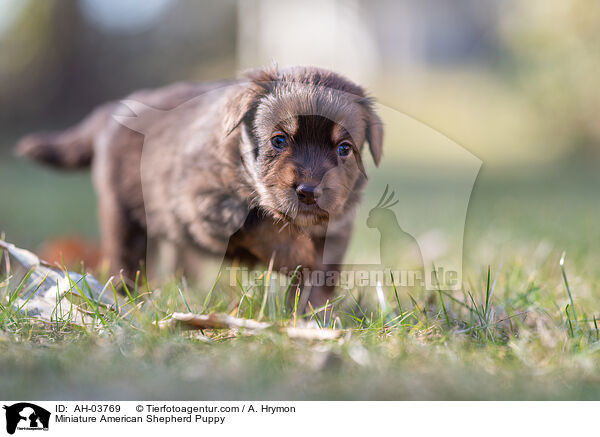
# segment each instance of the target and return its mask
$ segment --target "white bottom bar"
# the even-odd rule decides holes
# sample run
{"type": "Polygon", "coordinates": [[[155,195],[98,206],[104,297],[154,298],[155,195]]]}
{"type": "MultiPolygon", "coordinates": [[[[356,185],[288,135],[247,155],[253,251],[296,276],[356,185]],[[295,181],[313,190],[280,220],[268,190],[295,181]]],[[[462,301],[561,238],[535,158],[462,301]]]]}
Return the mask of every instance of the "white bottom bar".
{"type": "Polygon", "coordinates": [[[0,404],[6,407],[2,414],[0,436],[12,425],[15,435],[30,435],[29,431],[43,430],[45,418],[49,427],[43,435],[77,436],[136,435],[171,435],[178,432],[203,434],[215,432],[219,435],[269,435],[304,436],[313,434],[342,433],[370,435],[382,432],[391,435],[417,435],[506,436],[515,432],[519,435],[538,435],[545,433],[569,435],[588,434],[595,429],[595,418],[600,406],[597,402],[282,402],[260,401],[228,402],[164,402],[160,401],[118,402],[28,402],[34,406],[20,404],[16,401],[5,401],[0,404]],[[50,413],[49,421],[44,409],[50,413]]]}

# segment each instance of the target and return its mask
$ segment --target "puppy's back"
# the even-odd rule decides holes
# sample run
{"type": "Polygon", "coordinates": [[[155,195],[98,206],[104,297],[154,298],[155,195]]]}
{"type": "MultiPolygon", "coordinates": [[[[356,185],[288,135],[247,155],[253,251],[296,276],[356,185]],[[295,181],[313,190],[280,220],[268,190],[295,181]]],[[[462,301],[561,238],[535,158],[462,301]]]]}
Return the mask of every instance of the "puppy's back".
{"type": "MultiPolygon", "coordinates": [[[[119,111],[121,104],[116,101],[103,104],[92,111],[89,115],[76,125],[63,131],[53,132],[41,132],[28,135],[22,138],[15,147],[18,155],[55,167],[65,169],[77,169],[86,168],[91,165],[94,155],[95,144],[100,135],[114,123],[113,116],[119,111]]],[[[137,102],[161,110],[170,110],[196,97],[213,89],[226,86],[231,82],[193,83],[183,82],[156,89],[138,91],[128,96],[125,100],[137,102]]]]}

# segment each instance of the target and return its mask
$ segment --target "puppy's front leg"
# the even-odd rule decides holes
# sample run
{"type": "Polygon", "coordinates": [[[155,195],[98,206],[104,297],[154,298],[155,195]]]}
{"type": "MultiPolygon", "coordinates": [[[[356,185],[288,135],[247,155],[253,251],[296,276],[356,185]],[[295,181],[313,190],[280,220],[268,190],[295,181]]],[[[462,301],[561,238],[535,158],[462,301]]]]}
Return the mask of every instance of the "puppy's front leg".
{"type": "MultiPolygon", "coordinates": [[[[312,273],[310,295],[308,301],[315,310],[324,307],[334,299],[335,295],[335,289],[339,284],[342,267],[343,258],[349,241],[350,236],[349,232],[339,232],[335,233],[331,232],[325,237],[315,237],[313,240],[315,244],[316,254],[316,261],[312,273]],[[326,255],[323,253],[327,251],[326,255]]],[[[324,315],[323,320],[329,321],[333,309],[329,307],[324,310],[324,315]]]]}
{"type": "MultiPolygon", "coordinates": [[[[285,226],[270,220],[264,220],[241,229],[231,237],[227,251],[230,258],[234,258],[240,253],[250,253],[258,262],[267,265],[273,257],[273,268],[278,271],[286,271],[291,275],[298,266],[302,267],[299,274],[295,280],[295,285],[304,284],[307,276],[315,267],[317,263],[317,250],[311,236],[291,226],[285,226]]],[[[310,289],[300,288],[302,293],[300,303],[305,307],[310,289]]],[[[288,305],[293,306],[294,302],[294,292],[288,296],[288,305]]]]}

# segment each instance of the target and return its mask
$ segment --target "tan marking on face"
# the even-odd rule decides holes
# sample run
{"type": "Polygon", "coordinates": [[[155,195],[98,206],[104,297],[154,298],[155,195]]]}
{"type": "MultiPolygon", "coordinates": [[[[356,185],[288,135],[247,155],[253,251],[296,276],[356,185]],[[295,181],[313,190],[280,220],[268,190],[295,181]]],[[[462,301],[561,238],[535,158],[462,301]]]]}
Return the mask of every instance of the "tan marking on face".
{"type": "Polygon", "coordinates": [[[297,117],[290,117],[281,120],[275,127],[275,130],[280,130],[284,132],[289,136],[292,137],[295,135],[298,128],[298,122],[297,117]]]}
{"type": "Polygon", "coordinates": [[[343,125],[336,123],[333,127],[331,134],[331,138],[333,145],[337,145],[345,140],[347,141],[354,142],[351,136],[343,125]]]}
{"type": "Polygon", "coordinates": [[[289,157],[289,151],[287,156],[282,156],[275,167],[278,173],[274,175],[274,179],[277,181],[276,184],[279,187],[290,187],[294,185],[298,175],[297,169],[289,157]]]}

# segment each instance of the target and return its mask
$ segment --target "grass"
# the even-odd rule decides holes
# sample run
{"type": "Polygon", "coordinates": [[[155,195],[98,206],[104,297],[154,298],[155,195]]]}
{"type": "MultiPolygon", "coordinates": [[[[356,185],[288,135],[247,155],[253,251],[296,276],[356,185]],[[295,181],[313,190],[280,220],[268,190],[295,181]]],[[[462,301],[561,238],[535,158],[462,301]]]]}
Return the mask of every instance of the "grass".
{"type": "MultiPolygon", "coordinates": [[[[510,176],[483,172],[472,196],[465,236],[464,287],[458,292],[435,291],[409,294],[404,290],[384,287],[379,294],[371,289],[353,289],[332,302],[334,316],[328,324],[345,330],[342,338],[318,342],[292,339],[274,328],[252,336],[225,330],[197,332],[157,329],[157,322],[168,318],[173,312],[226,313],[288,326],[314,319],[311,310],[304,316],[282,304],[295,288],[284,285],[268,290],[266,277],[249,286],[216,284],[213,288],[198,289],[181,280],[150,286],[141,279],[127,290],[128,299],[140,305],[134,315],[122,307],[117,311],[101,312],[93,301],[88,302],[91,317],[99,319],[101,328],[83,327],[67,319],[47,325],[16,311],[11,303],[19,292],[19,285],[0,277],[0,397],[10,399],[428,399],[599,399],[600,395],[599,273],[597,248],[600,208],[595,198],[599,179],[592,174],[568,168],[510,176]]],[[[9,236],[26,234],[28,222],[19,228],[17,218],[3,223],[9,236]]],[[[9,197],[15,211],[33,210],[25,201],[9,197]]],[[[417,192],[421,202],[439,202],[443,211],[444,200],[417,192]]],[[[61,232],[58,223],[50,224],[51,232],[61,232]]],[[[17,238],[16,243],[26,243],[28,238],[17,238]]],[[[89,202],[84,192],[81,202],[89,202]]]]}
{"type": "MultiPolygon", "coordinates": [[[[505,283],[499,273],[487,270],[481,279],[482,287],[451,294],[444,291],[416,297],[404,296],[397,290],[385,290],[385,304],[366,292],[354,291],[333,302],[335,316],[329,323],[347,330],[341,339],[329,341],[290,340],[285,334],[272,330],[253,335],[239,335],[229,330],[207,330],[202,332],[158,329],[156,322],[165,319],[174,311],[205,313],[226,312],[242,317],[264,319],[281,326],[294,324],[301,316],[282,305],[288,287],[277,289],[273,305],[265,304],[271,296],[263,281],[257,281],[251,289],[226,287],[206,292],[188,290],[182,282],[168,283],[148,296],[145,283],[129,290],[129,300],[142,304],[133,318],[123,310],[99,313],[97,304],[89,300],[90,314],[100,322],[101,329],[83,327],[75,320],[62,320],[58,323],[42,324],[14,310],[10,302],[21,289],[2,297],[0,312],[0,388],[5,398],[135,399],[140,398],[180,399],[251,399],[262,398],[289,399],[596,399],[600,393],[600,368],[597,363],[600,336],[596,320],[571,294],[567,281],[568,262],[562,262],[560,271],[564,278],[564,288],[548,296],[535,281],[524,288],[515,275],[505,283]],[[505,289],[503,296],[496,292],[501,283],[505,289]]],[[[547,262],[544,271],[554,268],[547,262]]]]}

